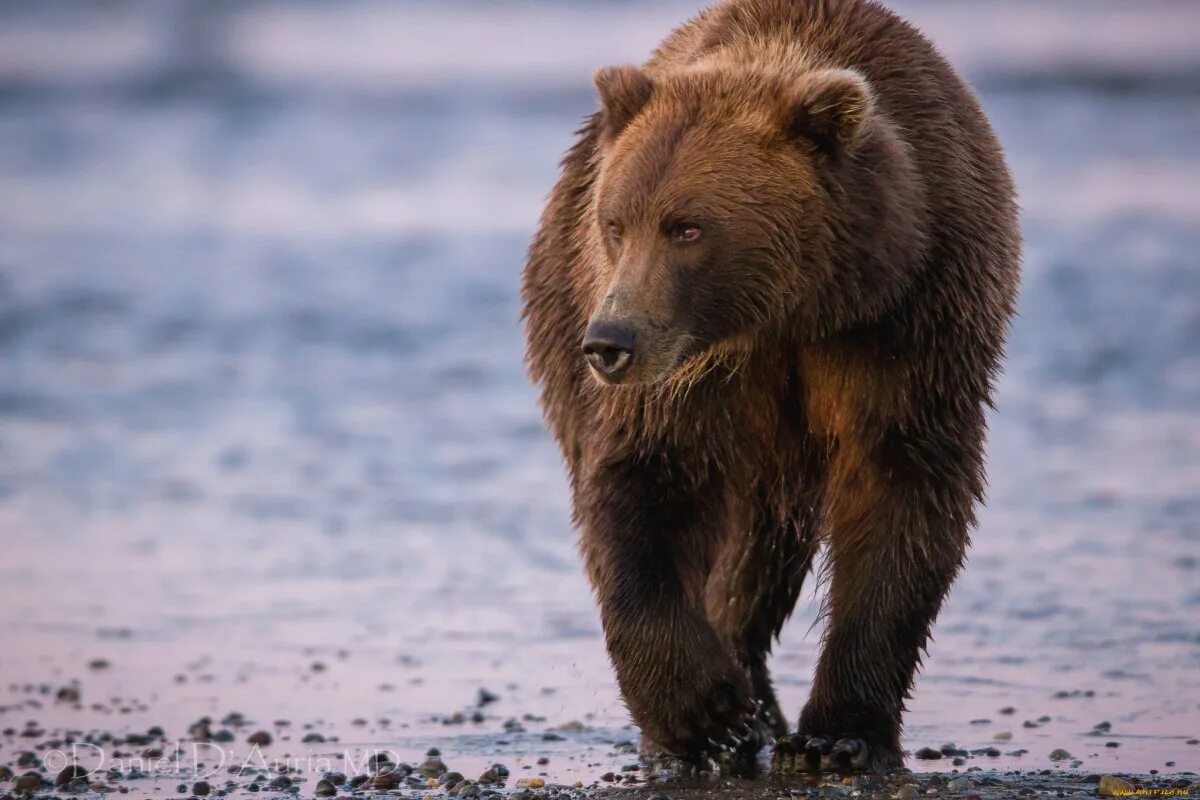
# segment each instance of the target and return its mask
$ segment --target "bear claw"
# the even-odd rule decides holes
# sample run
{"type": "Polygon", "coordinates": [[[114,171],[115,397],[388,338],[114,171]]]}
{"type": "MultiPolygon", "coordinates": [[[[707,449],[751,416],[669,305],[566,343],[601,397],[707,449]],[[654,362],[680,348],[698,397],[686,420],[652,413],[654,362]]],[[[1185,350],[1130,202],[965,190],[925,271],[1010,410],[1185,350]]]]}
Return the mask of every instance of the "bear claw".
{"type": "Polygon", "coordinates": [[[796,734],[777,740],[772,758],[772,770],[776,772],[841,772],[869,770],[871,766],[870,749],[865,740],[854,738],[843,738],[835,741],[827,736],[796,734]]]}

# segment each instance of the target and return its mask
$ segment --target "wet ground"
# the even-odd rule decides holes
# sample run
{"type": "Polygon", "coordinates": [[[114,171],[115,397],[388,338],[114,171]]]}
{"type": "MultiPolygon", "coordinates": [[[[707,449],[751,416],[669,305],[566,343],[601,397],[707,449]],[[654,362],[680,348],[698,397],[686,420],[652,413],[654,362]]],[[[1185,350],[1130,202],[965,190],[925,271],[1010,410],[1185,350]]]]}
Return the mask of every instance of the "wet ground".
{"type": "MultiPolygon", "coordinates": [[[[0,765],[57,774],[73,753],[100,784],[154,797],[191,793],[198,770],[216,791],[270,789],[280,759],[306,797],[325,771],[366,775],[365,758],[378,749],[415,768],[396,788],[418,793],[440,769],[426,751],[472,781],[500,762],[505,784],[646,785],[606,659],[596,614],[574,547],[562,470],[522,371],[517,286],[524,249],[574,123],[594,106],[588,75],[597,64],[637,60],[692,6],[625,2],[486,4],[424,3],[0,4],[0,765]]],[[[1095,793],[1101,774],[1137,775],[1148,786],[1190,785],[1200,768],[1200,150],[1200,15],[1192,2],[988,2],[907,2],[900,8],[929,31],[976,84],[1008,150],[1025,206],[1026,281],[991,433],[991,494],[968,567],[944,610],[907,721],[905,742],[923,794],[1095,793]]],[[[772,662],[784,705],[798,710],[806,695],[820,632],[811,597],[802,602],[772,662]]],[[[672,796],[782,796],[809,788],[801,782],[713,783],[669,786],[672,796]]],[[[901,791],[852,783],[812,789],[827,796],[901,791]]],[[[0,793],[17,791],[0,766],[0,793]]]]}

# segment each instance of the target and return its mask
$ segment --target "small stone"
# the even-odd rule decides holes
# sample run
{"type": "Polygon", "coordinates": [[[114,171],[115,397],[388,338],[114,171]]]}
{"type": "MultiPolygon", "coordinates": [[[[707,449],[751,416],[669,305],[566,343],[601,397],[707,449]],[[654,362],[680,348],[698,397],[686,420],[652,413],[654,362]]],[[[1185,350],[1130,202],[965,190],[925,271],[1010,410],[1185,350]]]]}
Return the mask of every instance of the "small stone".
{"type": "Polygon", "coordinates": [[[18,793],[24,793],[36,791],[42,787],[43,783],[41,776],[34,772],[26,772],[16,779],[13,784],[13,789],[18,793]]]}
{"type": "Polygon", "coordinates": [[[481,687],[478,691],[476,704],[481,707],[498,701],[501,699],[499,695],[481,687]]]}
{"type": "Polygon", "coordinates": [[[59,788],[67,787],[73,781],[81,778],[86,779],[89,773],[78,765],[70,765],[65,768],[56,774],[54,780],[54,785],[59,788]]]}
{"type": "Polygon", "coordinates": [[[212,739],[211,721],[207,716],[190,725],[188,729],[189,736],[198,741],[207,741],[212,739]]]}
{"type": "Polygon", "coordinates": [[[285,775],[278,776],[270,782],[269,787],[274,790],[286,790],[292,786],[292,780],[285,775]]]}
{"type": "Polygon", "coordinates": [[[191,788],[191,793],[196,796],[201,797],[209,795],[211,791],[211,787],[209,783],[205,781],[197,781],[191,788]]]}
{"type": "Polygon", "coordinates": [[[997,741],[1009,741],[1013,738],[1013,734],[1009,731],[1000,731],[995,733],[993,738],[997,741]]]}
{"type": "Polygon", "coordinates": [[[264,730],[260,730],[250,735],[247,739],[247,743],[257,746],[267,746],[271,744],[273,739],[270,733],[264,730]]]}
{"type": "Polygon", "coordinates": [[[303,743],[324,743],[326,740],[325,736],[317,732],[312,732],[305,735],[302,740],[303,743]]]}
{"type": "Polygon", "coordinates": [[[315,795],[321,797],[329,797],[336,796],[337,792],[337,788],[334,783],[327,779],[321,779],[317,784],[314,791],[315,795]]]}
{"type": "Polygon", "coordinates": [[[545,787],[545,779],[537,777],[519,779],[515,785],[519,788],[528,788],[539,789],[545,787]]]}
{"type": "Polygon", "coordinates": [[[1105,743],[1105,747],[1110,748],[1119,748],[1121,743],[1117,741],[1109,741],[1105,743]]]}
{"type": "Polygon", "coordinates": [[[998,713],[1005,715],[1010,715],[1014,714],[1016,710],[1015,707],[1009,706],[999,709],[998,713]]]}
{"type": "Polygon", "coordinates": [[[960,776],[948,782],[947,786],[950,790],[958,792],[964,792],[974,788],[974,783],[968,776],[960,776]]]}
{"type": "Polygon", "coordinates": [[[391,789],[396,787],[399,782],[398,778],[394,771],[390,770],[376,773],[371,779],[371,784],[374,789],[391,789]]]}
{"type": "Polygon", "coordinates": [[[897,800],[918,800],[920,796],[918,789],[915,785],[910,784],[902,787],[897,793],[897,800]]]}
{"type": "Polygon", "coordinates": [[[1050,753],[1049,758],[1053,761],[1060,761],[1069,760],[1073,758],[1071,754],[1066,750],[1061,748],[1057,748],[1050,753]]]}
{"type": "Polygon", "coordinates": [[[915,758],[923,760],[934,760],[941,759],[943,754],[940,750],[929,747],[923,747],[914,754],[915,758]]]}
{"type": "Polygon", "coordinates": [[[555,727],[555,730],[563,732],[582,732],[586,730],[586,728],[582,722],[578,720],[571,720],[555,727]]]}
{"type": "Polygon", "coordinates": [[[421,773],[427,777],[436,778],[444,774],[448,771],[448,767],[442,759],[436,756],[431,756],[424,761],[418,768],[421,773]]]}
{"type": "Polygon", "coordinates": [[[59,688],[56,694],[56,702],[79,703],[81,698],[80,691],[77,686],[70,685],[59,688]]]}
{"type": "Polygon", "coordinates": [[[393,766],[389,755],[385,752],[373,753],[368,759],[367,764],[368,768],[374,771],[383,771],[385,768],[393,766]]]}
{"type": "Polygon", "coordinates": [[[1127,781],[1118,777],[1110,775],[1105,775],[1100,778],[1098,789],[1098,795],[1105,796],[1123,795],[1127,793],[1132,793],[1135,787],[1127,781]]]}

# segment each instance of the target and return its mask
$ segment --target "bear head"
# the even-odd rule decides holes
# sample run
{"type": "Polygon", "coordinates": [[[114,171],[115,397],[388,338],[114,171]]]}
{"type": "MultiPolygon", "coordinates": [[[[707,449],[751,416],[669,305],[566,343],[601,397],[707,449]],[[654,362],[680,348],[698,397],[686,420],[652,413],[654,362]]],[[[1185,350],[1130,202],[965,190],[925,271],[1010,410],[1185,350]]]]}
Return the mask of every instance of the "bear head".
{"type": "MultiPolygon", "coordinates": [[[[735,351],[762,336],[802,331],[808,336],[847,322],[888,293],[873,288],[862,264],[846,266],[852,250],[904,250],[920,226],[904,218],[903,208],[917,202],[902,188],[915,182],[905,150],[879,112],[870,86],[858,72],[842,69],[814,69],[795,76],[698,67],[660,76],[635,66],[601,68],[594,77],[602,103],[590,219],[584,220],[593,259],[583,292],[589,320],[581,347],[593,375],[603,383],[654,384],[666,380],[683,364],[707,354],[735,351]],[[845,244],[853,238],[883,241],[845,244]]],[[[908,257],[909,253],[880,253],[883,258],[908,257]]]]}

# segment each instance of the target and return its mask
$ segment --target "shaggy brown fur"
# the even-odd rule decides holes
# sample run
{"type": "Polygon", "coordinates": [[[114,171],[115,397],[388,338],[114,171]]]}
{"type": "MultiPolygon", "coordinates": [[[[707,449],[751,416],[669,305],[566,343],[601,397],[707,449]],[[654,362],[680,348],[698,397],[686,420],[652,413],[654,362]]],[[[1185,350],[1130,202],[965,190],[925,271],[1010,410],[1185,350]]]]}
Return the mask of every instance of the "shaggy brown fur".
{"type": "Polygon", "coordinates": [[[823,649],[797,735],[777,744],[776,757],[819,768],[857,766],[884,771],[901,765],[901,716],[931,625],[965,555],[976,502],[983,496],[985,417],[1018,282],[1020,241],[1013,188],[998,144],[972,93],[917,30],[868,0],[727,0],[675,31],[644,66],[603,69],[596,76],[603,109],[588,119],[568,155],[531,249],[523,287],[530,368],[569,468],[577,521],[611,656],[626,703],[649,743],[667,753],[698,757],[724,746],[756,751],[764,731],[787,733],[764,662],[794,604],[819,542],[828,546],[829,584],[823,649]]]}

